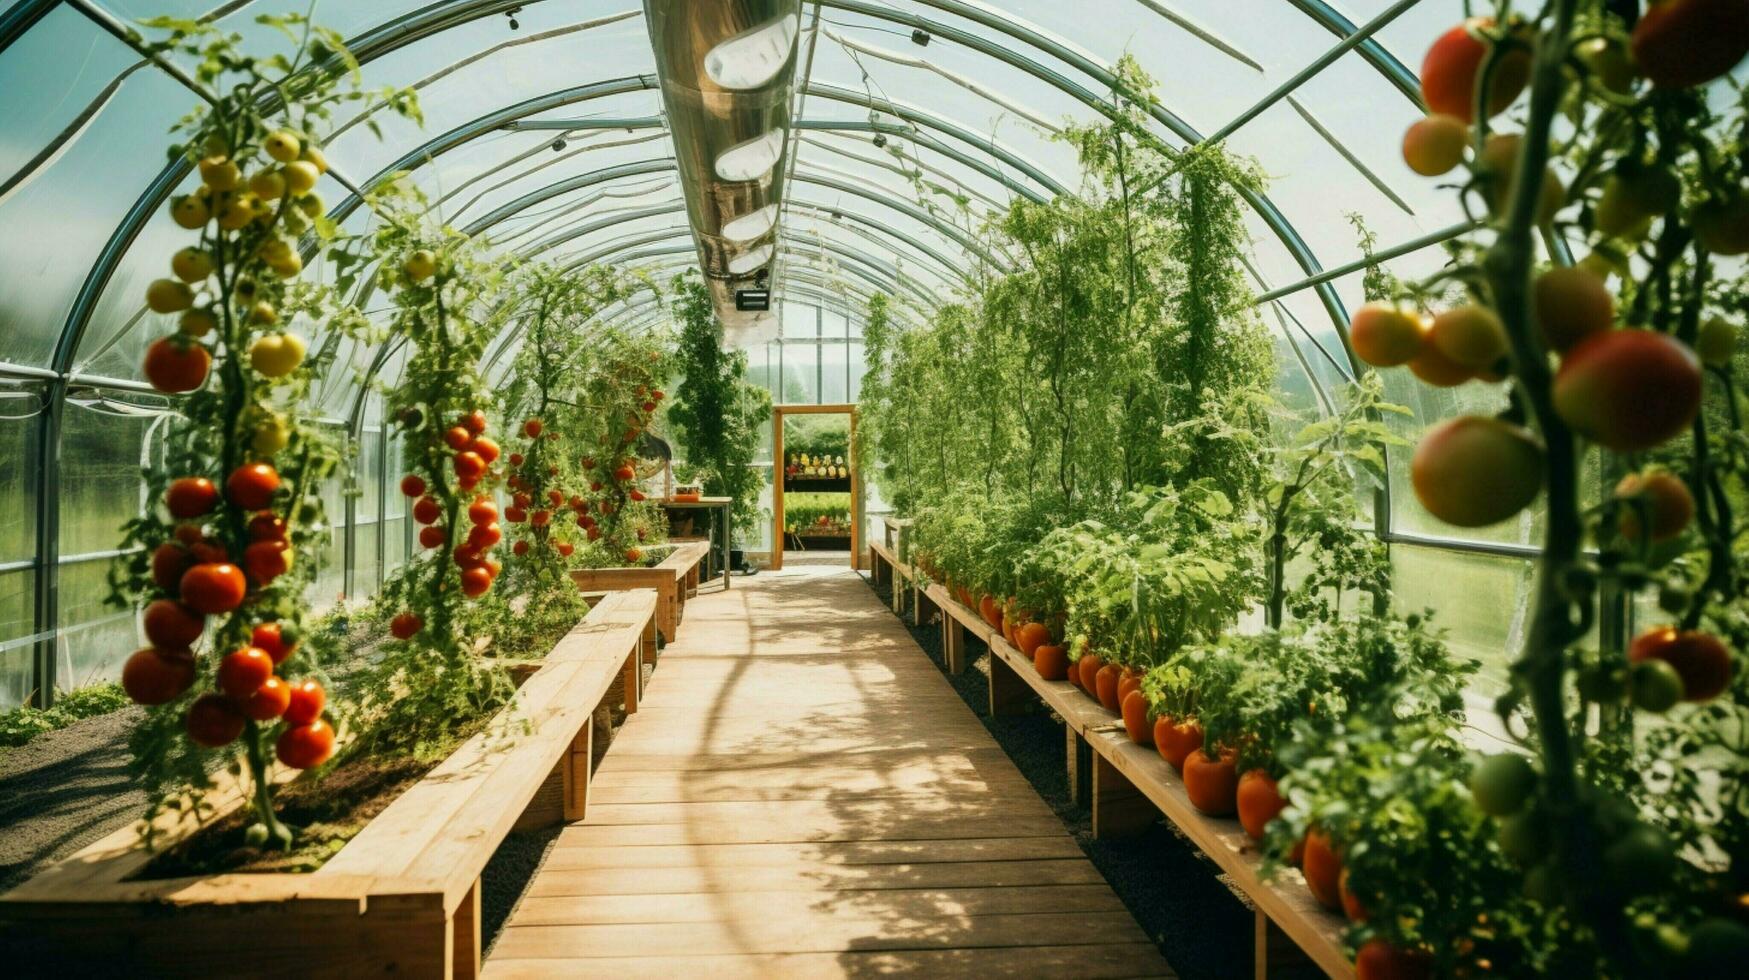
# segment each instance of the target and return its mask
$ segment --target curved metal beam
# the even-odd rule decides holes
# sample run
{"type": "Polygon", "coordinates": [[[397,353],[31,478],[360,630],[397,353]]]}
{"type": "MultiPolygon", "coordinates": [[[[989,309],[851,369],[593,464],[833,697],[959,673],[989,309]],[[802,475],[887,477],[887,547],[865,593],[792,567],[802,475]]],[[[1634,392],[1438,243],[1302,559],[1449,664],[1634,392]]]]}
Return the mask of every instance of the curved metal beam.
{"type": "MultiPolygon", "coordinates": [[[[1425,112],[1418,77],[1375,39],[1370,38],[1357,45],[1357,53],[1419,109],[1425,112]]],[[[1295,7],[1320,26],[1339,37],[1345,38],[1355,33],[1358,27],[1323,0],[1287,0],[1295,7]]]]}

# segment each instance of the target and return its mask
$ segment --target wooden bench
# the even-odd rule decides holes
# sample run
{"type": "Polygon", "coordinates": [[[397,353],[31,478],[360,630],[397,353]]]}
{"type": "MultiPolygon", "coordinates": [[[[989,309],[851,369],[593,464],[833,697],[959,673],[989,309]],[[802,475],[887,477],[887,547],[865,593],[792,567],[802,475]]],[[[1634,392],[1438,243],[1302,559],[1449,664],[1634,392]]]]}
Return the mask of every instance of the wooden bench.
{"type": "Polygon", "coordinates": [[[877,584],[891,583],[891,606],[895,614],[902,614],[907,592],[911,595],[912,624],[920,626],[927,622],[926,616],[934,614],[933,604],[927,597],[923,580],[915,568],[898,559],[891,546],[871,541],[868,546],[871,575],[877,584]]]}
{"type": "Polygon", "coordinates": [[[974,610],[953,599],[943,585],[930,585],[927,596],[940,610],[949,670],[956,672],[965,668],[965,636],[969,632],[990,647],[989,709],[992,717],[1022,713],[1041,701],[1064,722],[1067,770],[1072,798],[1090,806],[1095,837],[1112,837],[1140,833],[1164,815],[1219,866],[1230,882],[1250,900],[1256,912],[1256,977],[1269,977],[1270,962],[1296,961],[1301,952],[1332,978],[1354,978],[1354,967],[1343,946],[1345,920],[1321,907],[1310,894],[1298,869],[1284,868],[1268,881],[1262,877],[1263,856],[1236,819],[1211,817],[1195,809],[1188,800],[1180,776],[1153,748],[1131,743],[1118,716],[1066,681],[1044,681],[1024,654],[1010,644],[974,610]]]}
{"type": "MultiPolygon", "coordinates": [[[[697,594],[701,575],[700,567],[710,552],[710,544],[700,541],[678,543],[661,563],[650,567],[616,567],[572,570],[571,575],[578,587],[586,591],[612,591],[636,589],[653,589],[658,595],[656,624],[663,641],[673,643],[683,616],[686,601],[697,594]]],[[[653,659],[655,653],[653,649],[646,655],[653,659]]]]}
{"type": "MultiPolygon", "coordinates": [[[[321,868],[311,873],[222,874],[197,878],[129,881],[150,860],[132,827],[118,831],[0,898],[0,947],[31,970],[78,970],[77,975],[180,975],[218,971],[280,976],[399,974],[420,977],[475,977],[480,967],[480,874],[493,853],[549,786],[557,785],[547,822],[581,820],[588,804],[594,708],[623,679],[627,712],[637,710],[643,650],[658,606],[654,591],[607,595],[563,638],[519,691],[516,702],[380,813],[321,868]]],[[[211,798],[222,814],[243,804],[234,781],[211,798]]]]}

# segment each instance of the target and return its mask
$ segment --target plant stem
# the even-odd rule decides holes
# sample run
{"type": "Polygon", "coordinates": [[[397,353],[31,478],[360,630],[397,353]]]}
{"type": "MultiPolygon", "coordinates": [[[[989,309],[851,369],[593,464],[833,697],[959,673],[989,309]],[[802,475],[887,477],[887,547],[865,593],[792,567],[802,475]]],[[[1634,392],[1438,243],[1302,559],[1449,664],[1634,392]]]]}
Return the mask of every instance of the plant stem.
{"type": "Polygon", "coordinates": [[[259,822],[267,831],[269,842],[278,842],[281,849],[289,851],[293,837],[291,830],[279,821],[273,805],[270,780],[267,773],[268,764],[262,748],[262,731],[255,721],[249,721],[243,736],[252,782],[252,806],[259,822]]]}

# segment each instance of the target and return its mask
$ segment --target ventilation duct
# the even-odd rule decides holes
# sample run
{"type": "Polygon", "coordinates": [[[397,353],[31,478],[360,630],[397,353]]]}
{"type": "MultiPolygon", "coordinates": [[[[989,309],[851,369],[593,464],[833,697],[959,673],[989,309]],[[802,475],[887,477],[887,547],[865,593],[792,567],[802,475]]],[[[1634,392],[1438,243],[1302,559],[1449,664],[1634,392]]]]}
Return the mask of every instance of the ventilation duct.
{"type": "Polygon", "coordinates": [[[728,343],[743,346],[777,336],[776,313],[737,311],[735,297],[739,289],[765,288],[776,251],[785,151],[790,129],[802,0],[644,0],[661,90],[701,265],[728,343]]]}

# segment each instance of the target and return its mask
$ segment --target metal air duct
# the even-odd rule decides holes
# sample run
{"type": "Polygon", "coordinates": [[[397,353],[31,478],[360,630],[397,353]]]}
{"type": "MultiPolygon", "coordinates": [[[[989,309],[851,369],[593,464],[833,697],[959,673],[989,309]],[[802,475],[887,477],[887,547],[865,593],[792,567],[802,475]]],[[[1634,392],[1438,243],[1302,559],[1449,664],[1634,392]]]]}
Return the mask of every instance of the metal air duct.
{"type": "Polygon", "coordinates": [[[701,265],[728,343],[745,346],[777,335],[776,313],[737,312],[736,291],[765,285],[775,258],[785,154],[788,145],[801,20],[801,0],[644,0],[661,90],[701,265]]]}

